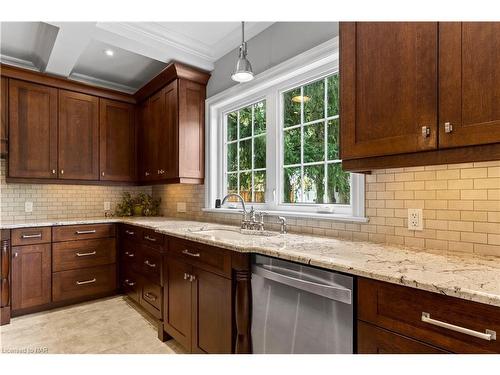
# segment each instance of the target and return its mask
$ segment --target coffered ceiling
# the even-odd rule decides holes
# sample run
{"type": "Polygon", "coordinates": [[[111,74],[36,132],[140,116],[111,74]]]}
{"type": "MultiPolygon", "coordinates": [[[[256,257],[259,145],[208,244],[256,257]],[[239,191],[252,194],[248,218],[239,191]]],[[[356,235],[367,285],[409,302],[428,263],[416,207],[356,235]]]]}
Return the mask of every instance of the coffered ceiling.
{"type": "MultiPolygon", "coordinates": [[[[24,67],[130,93],[134,92],[162,70],[169,63],[174,60],[209,71],[213,70],[215,61],[238,46],[241,41],[240,22],[2,22],[0,32],[0,57],[2,63],[24,67]],[[112,56],[106,55],[106,51],[112,51],[112,56]]],[[[271,22],[248,22],[245,27],[246,39],[250,39],[271,25],[271,22]]]]}

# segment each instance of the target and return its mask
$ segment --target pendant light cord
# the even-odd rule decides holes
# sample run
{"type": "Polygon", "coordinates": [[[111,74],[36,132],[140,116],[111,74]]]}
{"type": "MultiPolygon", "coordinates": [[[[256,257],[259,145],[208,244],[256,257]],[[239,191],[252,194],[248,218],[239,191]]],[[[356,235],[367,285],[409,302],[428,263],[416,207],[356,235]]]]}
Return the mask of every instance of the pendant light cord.
{"type": "Polygon", "coordinates": [[[245,41],[244,36],[244,21],[241,22],[242,26],[242,45],[245,41]]]}

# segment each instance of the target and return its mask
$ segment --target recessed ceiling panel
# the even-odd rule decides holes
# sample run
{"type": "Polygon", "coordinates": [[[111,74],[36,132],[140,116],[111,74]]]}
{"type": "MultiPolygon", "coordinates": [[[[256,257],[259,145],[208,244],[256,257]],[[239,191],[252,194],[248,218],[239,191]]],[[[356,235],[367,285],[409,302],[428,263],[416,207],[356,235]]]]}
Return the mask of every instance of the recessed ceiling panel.
{"type": "Polygon", "coordinates": [[[58,31],[57,27],[41,22],[1,22],[0,47],[0,52],[3,57],[15,61],[17,58],[20,65],[28,63],[40,69],[43,69],[51,50],[58,31]]]}
{"type": "Polygon", "coordinates": [[[111,86],[116,85],[116,88],[125,91],[134,91],[140,88],[164,68],[167,64],[108,44],[92,39],[80,56],[71,74],[71,78],[79,80],[88,80],[99,85],[99,79],[106,85],[111,84],[111,86]],[[112,56],[108,56],[109,51],[112,51],[112,56]]]}

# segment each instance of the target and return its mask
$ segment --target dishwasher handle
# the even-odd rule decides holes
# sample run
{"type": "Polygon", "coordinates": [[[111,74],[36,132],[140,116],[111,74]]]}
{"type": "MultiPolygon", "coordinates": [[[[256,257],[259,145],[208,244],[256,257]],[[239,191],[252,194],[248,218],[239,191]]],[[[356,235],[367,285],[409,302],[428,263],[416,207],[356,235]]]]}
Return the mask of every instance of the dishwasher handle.
{"type": "Polygon", "coordinates": [[[332,300],[348,304],[352,304],[352,291],[349,289],[337,284],[328,284],[318,283],[302,279],[300,279],[301,273],[296,271],[276,266],[265,266],[253,264],[252,267],[252,274],[298,289],[314,294],[322,296],[332,300]],[[278,272],[277,271],[283,270],[292,275],[297,275],[294,277],[278,272]]]}

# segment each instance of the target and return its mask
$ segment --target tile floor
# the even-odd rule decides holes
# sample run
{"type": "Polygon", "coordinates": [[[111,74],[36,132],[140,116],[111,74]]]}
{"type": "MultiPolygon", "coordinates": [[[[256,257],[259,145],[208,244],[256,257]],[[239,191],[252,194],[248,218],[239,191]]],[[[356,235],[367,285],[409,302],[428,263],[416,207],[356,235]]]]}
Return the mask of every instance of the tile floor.
{"type": "Polygon", "coordinates": [[[43,312],[13,318],[10,324],[0,327],[0,345],[2,354],[17,352],[25,353],[76,354],[95,354],[99,353],[118,354],[165,354],[186,353],[173,339],[163,343],[157,337],[156,323],[124,296],[116,296],[43,312]]]}

